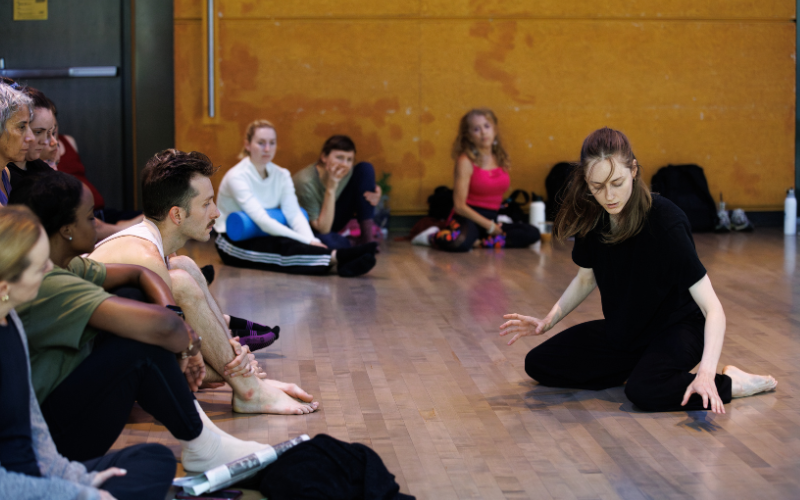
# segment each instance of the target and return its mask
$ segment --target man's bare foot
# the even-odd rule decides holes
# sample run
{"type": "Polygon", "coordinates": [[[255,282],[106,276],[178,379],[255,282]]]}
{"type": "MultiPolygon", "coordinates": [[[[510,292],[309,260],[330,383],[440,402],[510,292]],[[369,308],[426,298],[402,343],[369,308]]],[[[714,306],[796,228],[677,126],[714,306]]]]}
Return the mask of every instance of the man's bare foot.
{"type": "Polygon", "coordinates": [[[248,398],[239,395],[234,392],[232,403],[233,411],[239,413],[260,413],[296,415],[312,413],[318,408],[319,403],[315,402],[303,402],[293,398],[283,390],[261,380],[257,380],[259,389],[258,391],[248,398]]]}
{"type": "Polygon", "coordinates": [[[774,390],[777,385],[777,381],[771,375],[760,375],[750,374],[732,365],[728,365],[723,369],[722,373],[730,377],[732,381],[732,397],[737,398],[749,396],[768,391],[774,390]]]}
{"type": "Polygon", "coordinates": [[[313,401],[313,396],[308,393],[294,383],[287,383],[276,380],[269,379],[265,379],[264,382],[278,388],[293,398],[295,398],[310,403],[313,401]]]}

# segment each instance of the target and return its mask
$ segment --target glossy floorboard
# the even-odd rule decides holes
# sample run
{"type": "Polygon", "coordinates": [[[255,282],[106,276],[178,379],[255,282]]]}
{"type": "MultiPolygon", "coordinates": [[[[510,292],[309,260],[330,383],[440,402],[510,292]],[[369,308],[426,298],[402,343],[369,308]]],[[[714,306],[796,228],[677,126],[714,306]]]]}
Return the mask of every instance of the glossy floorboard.
{"type": "MultiPolygon", "coordinates": [[[[778,391],[732,402],[723,416],[703,412],[645,413],[634,408],[619,388],[598,392],[546,388],[530,380],[523,371],[524,354],[545,339],[527,337],[509,348],[496,332],[505,312],[545,315],[577,271],[570,257],[571,244],[558,248],[547,244],[530,250],[478,251],[454,256],[400,242],[385,242],[376,267],[368,276],[355,279],[293,276],[223,267],[210,244],[194,244],[187,250],[200,264],[215,263],[218,275],[212,287],[225,311],[282,328],[280,341],[257,355],[273,378],[297,382],[321,401],[321,411],[307,416],[238,415],[230,412],[230,390],[202,391],[197,398],[222,429],[241,438],[277,443],[301,433],[326,433],[343,440],[366,443],[378,452],[405,492],[423,499],[478,498],[604,498],[800,498],[800,324],[800,271],[797,267],[796,239],[786,239],[776,230],[764,229],[752,234],[695,235],[697,247],[727,314],[728,330],[719,368],[732,363],[748,371],[773,374],[779,381],[778,391]]],[[[116,447],[142,442],[160,442],[179,452],[177,442],[145,413],[137,409],[116,447]]],[[[554,331],[601,316],[599,296],[596,291],[554,331]]]]}

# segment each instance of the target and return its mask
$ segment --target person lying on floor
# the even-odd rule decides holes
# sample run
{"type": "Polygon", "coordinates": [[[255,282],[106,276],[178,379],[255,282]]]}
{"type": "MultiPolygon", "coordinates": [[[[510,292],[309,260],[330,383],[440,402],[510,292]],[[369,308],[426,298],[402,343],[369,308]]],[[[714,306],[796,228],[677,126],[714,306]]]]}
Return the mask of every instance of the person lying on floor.
{"type": "MultiPolygon", "coordinates": [[[[103,264],[78,256],[92,250],[96,237],[92,194],[80,181],[64,173],[55,172],[39,179],[31,188],[26,203],[41,221],[48,238],[49,255],[54,267],[46,273],[35,299],[16,307],[29,341],[34,391],[59,453],[72,460],[85,460],[104,455],[122,432],[135,402],[165,426],[181,445],[183,467],[189,470],[204,470],[241,457],[263,447],[261,443],[240,441],[217,429],[201,410],[186,381],[196,386],[204,375],[199,337],[179,316],[171,291],[157,274],[139,266],[103,264]],[[122,286],[139,287],[150,304],[111,295],[108,291],[122,286]]],[[[225,367],[226,373],[236,377],[251,372],[252,356],[240,349],[241,354],[225,367]]]]}
{"type": "Polygon", "coordinates": [[[247,127],[241,161],[226,173],[220,185],[218,200],[220,216],[216,224],[218,235],[216,246],[221,259],[226,265],[294,274],[313,275],[327,275],[335,268],[341,277],[355,277],[369,272],[375,265],[376,242],[351,248],[332,249],[315,237],[308,221],[301,211],[289,171],[272,163],[277,148],[277,136],[273,125],[267,120],[256,120],[247,127]],[[243,211],[267,236],[257,237],[241,241],[232,241],[227,234],[227,219],[233,213],[243,211]],[[287,219],[288,227],[272,218],[265,210],[279,208],[287,219]]]}
{"type": "Polygon", "coordinates": [[[120,263],[140,265],[158,274],[169,286],[178,304],[184,311],[188,322],[204,340],[202,352],[206,365],[206,383],[227,382],[233,389],[232,410],[242,413],[306,414],[314,411],[318,406],[313,397],[294,384],[269,379],[254,366],[255,376],[247,377],[233,376],[226,366],[236,354],[231,346],[240,344],[232,339],[230,329],[244,328],[244,320],[224,315],[216,300],[209,290],[206,279],[194,261],[190,257],[172,255],[190,240],[207,241],[219,213],[214,202],[214,192],[210,177],[216,170],[208,158],[200,153],[185,153],[174,150],[167,150],[150,159],[143,173],[142,192],[145,221],[98,243],[90,258],[107,264],[120,263]]]}
{"type": "Polygon", "coordinates": [[[725,313],[695,248],[688,219],[681,209],[668,200],[649,191],[627,137],[620,131],[604,128],[591,133],[583,143],[578,167],[574,169],[554,225],[554,235],[559,242],[575,236],[572,258],[580,270],[544,320],[517,314],[506,315],[500,335],[514,334],[509,346],[522,336],[544,334],[577,307],[596,288],[600,289],[604,319],[569,327],[531,350],[524,361],[527,374],[544,386],[596,390],[625,385],[625,394],[638,407],[647,411],[711,410],[715,413],[725,413],[724,405],[733,399],[775,389],[777,383],[773,377],[749,374],[731,365],[716,373],[726,329],[725,313]],[[689,372],[698,365],[697,374],[689,372]]]}
{"type": "Polygon", "coordinates": [[[162,500],[169,489],[176,469],[175,458],[169,449],[159,444],[138,444],[104,456],[100,454],[83,463],[71,462],[57,451],[35,396],[31,379],[31,368],[28,358],[25,330],[14,309],[35,297],[43,278],[51,269],[48,238],[34,214],[25,207],[13,206],[0,209],[0,399],[3,403],[0,407],[0,498],[8,499],[89,500],[162,500]]]}
{"type": "Polygon", "coordinates": [[[367,243],[375,241],[375,229],[374,225],[375,207],[380,200],[382,194],[380,186],[376,185],[374,167],[368,161],[355,164],[356,146],[349,136],[336,135],[326,139],[318,160],[295,174],[292,179],[296,190],[299,203],[308,213],[310,224],[318,238],[330,248],[348,248],[352,245],[347,238],[339,234],[354,217],[358,221],[360,228],[359,243],[367,243]]]}

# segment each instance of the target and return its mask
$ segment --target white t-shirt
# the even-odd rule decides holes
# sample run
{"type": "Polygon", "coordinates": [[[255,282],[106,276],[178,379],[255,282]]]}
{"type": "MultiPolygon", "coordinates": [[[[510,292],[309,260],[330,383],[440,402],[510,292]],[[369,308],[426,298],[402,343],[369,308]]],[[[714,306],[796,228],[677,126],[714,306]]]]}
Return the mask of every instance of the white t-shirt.
{"type": "Polygon", "coordinates": [[[270,162],[266,167],[267,177],[263,179],[247,156],[226,173],[220,185],[217,204],[221,214],[215,225],[215,229],[221,233],[226,232],[226,219],[232,213],[242,211],[246,213],[262,231],[270,235],[287,237],[307,244],[318,241],[314,236],[308,221],[302,213],[299,206],[291,176],[289,171],[270,162]],[[265,210],[280,208],[289,223],[288,227],[271,218],[265,210]]]}

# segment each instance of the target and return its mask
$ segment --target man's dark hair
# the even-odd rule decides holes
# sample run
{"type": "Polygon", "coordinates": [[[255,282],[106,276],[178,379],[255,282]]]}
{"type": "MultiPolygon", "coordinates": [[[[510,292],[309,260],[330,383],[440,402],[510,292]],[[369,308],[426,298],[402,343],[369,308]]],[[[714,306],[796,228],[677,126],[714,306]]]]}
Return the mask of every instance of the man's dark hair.
{"type": "Polygon", "coordinates": [[[190,200],[198,194],[190,185],[191,179],[196,175],[211,177],[217,170],[209,158],[203,154],[195,151],[188,153],[173,149],[166,149],[153,156],[148,162],[143,172],[142,185],[143,213],[146,217],[158,221],[164,220],[172,207],[178,206],[189,212],[190,200]]]}
{"type": "Polygon", "coordinates": [[[348,152],[356,152],[356,147],[353,141],[347,135],[334,135],[326,140],[322,149],[322,154],[329,155],[331,151],[338,150],[348,152]]]}
{"type": "Polygon", "coordinates": [[[25,178],[19,187],[15,185],[9,199],[9,204],[25,204],[39,217],[48,237],[58,232],[63,226],[76,222],[76,211],[80,204],[83,188],[83,184],[77,178],[62,172],[53,171],[52,173],[39,174],[25,178]]]}

